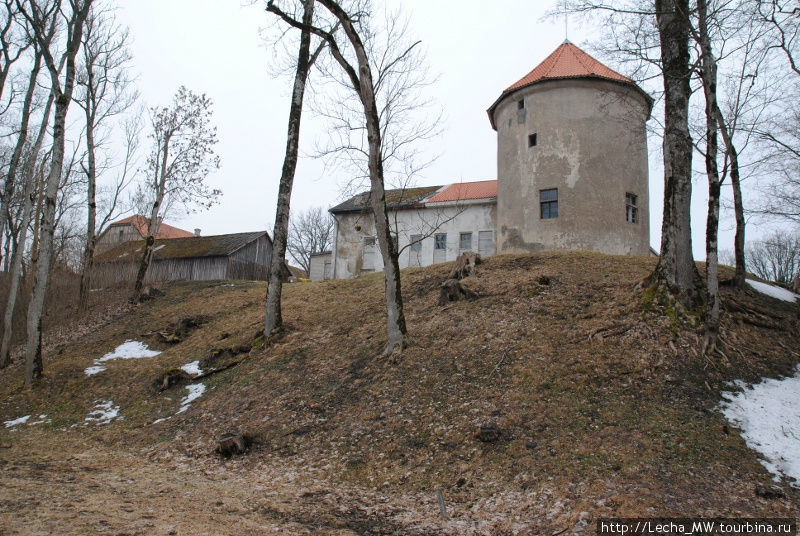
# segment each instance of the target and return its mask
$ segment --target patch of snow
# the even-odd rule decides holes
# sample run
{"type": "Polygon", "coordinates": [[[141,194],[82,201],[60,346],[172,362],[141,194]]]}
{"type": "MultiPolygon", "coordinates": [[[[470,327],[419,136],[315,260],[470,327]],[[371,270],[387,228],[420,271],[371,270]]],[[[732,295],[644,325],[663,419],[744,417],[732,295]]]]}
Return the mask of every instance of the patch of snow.
{"type": "Polygon", "coordinates": [[[114,419],[123,419],[123,417],[119,415],[119,406],[114,406],[112,401],[101,401],[96,402],[93,410],[88,413],[85,419],[86,423],[94,422],[98,425],[104,425],[109,423],[114,419]]]}
{"type": "Polygon", "coordinates": [[[167,420],[171,418],[172,417],[168,417],[164,418],[160,418],[155,420],[152,424],[156,424],[167,420]]]}
{"type": "Polygon", "coordinates": [[[106,354],[94,362],[98,363],[116,359],[136,359],[153,357],[162,353],[159,351],[150,350],[146,344],[138,341],[126,340],[123,344],[119,345],[115,350],[106,354]]]}
{"type": "Polygon", "coordinates": [[[30,419],[31,415],[27,415],[16,419],[5,421],[4,422],[6,428],[10,428],[20,424],[24,424],[30,419]]]}
{"type": "Polygon", "coordinates": [[[31,426],[39,424],[48,423],[52,422],[52,419],[48,419],[46,414],[40,414],[38,417],[39,420],[32,422],[28,423],[30,427],[31,426]]]}
{"type": "Polygon", "coordinates": [[[749,387],[740,380],[734,384],[743,390],[739,392],[723,392],[722,412],[729,421],[741,430],[741,434],[749,447],[759,452],[764,458],[761,462],[767,470],[773,474],[776,481],[782,476],[793,479],[792,486],[800,487],[800,367],[794,376],[778,380],[774,379],[764,379],[759,383],[749,387]]]}
{"type": "Polygon", "coordinates": [[[113,351],[106,354],[99,358],[94,360],[94,365],[85,369],[84,372],[87,376],[91,376],[107,369],[99,364],[116,359],[136,359],[153,357],[160,354],[160,351],[150,350],[146,344],[138,341],[126,340],[124,343],[116,347],[113,351]]]}
{"type": "Polygon", "coordinates": [[[199,359],[189,363],[182,366],[181,369],[188,374],[195,376],[202,374],[202,370],[199,365],[199,359]]]}
{"type": "Polygon", "coordinates": [[[206,388],[203,383],[199,383],[195,384],[191,384],[187,386],[189,393],[181,401],[181,406],[176,414],[182,413],[187,410],[192,402],[201,396],[204,392],[206,388]]]}
{"type": "Polygon", "coordinates": [[[757,291],[782,301],[793,302],[797,301],[800,296],[786,289],[776,286],[748,279],[746,279],[746,283],[752,287],[757,291]]]}

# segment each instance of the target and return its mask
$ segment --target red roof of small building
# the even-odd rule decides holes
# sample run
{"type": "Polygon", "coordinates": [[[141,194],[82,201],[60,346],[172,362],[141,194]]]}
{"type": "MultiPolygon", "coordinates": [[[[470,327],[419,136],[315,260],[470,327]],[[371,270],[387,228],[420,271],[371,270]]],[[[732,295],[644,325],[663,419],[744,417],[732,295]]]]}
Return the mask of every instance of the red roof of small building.
{"type": "Polygon", "coordinates": [[[622,82],[633,83],[631,79],[622,75],[606,66],[575,45],[569,42],[565,42],[560,46],[527,75],[506,89],[504,93],[518,89],[546,79],[557,79],[583,77],[594,77],[605,78],[622,82]]]}
{"type": "Polygon", "coordinates": [[[603,79],[631,85],[640,91],[652,107],[652,98],[637,86],[633,80],[613,70],[591,56],[567,40],[554,51],[530,72],[522,78],[507,88],[488,110],[492,127],[496,129],[494,121],[494,109],[508,94],[520,89],[543,81],[579,78],[586,78],[603,79]]]}
{"type": "Polygon", "coordinates": [[[484,181],[468,182],[451,184],[426,201],[426,203],[448,202],[496,198],[497,194],[497,180],[486,180],[484,181]]]}
{"type": "MultiPolygon", "coordinates": [[[[166,224],[162,222],[159,227],[159,230],[155,238],[160,239],[185,238],[194,236],[194,234],[188,231],[166,224]]],[[[132,224],[143,238],[147,236],[150,219],[140,215],[133,215],[133,216],[114,222],[110,225],[119,225],[132,224]]]]}

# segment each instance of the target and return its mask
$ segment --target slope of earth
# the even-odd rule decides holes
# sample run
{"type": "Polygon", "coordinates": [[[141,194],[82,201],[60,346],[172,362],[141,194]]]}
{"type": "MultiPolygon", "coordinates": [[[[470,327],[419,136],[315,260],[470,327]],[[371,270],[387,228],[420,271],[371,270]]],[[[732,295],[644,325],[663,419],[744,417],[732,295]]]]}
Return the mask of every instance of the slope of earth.
{"type": "Polygon", "coordinates": [[[403,289],[411,344],[401,355],[378,357],[385,345],[381,273],[345,281],[288,285],[284,291],[285,336],[267,346],[257,333],[263,320],[264,284],[246,282],[173,284],[159,297],[45,355],[45,380],[31,391],[23,390],[20,364],[0,377],[0,422],[31,415],[28,422],[0,428],[0,532],[4,534],[513,534],[592,533],[598,516],[792,516],[800,504],[799,491],[785,482],[771,489],[772,477],[716,408],[730,381],[790,375],[798,361],[799,307],[746,289],[723,288],[722,349],[711,357],[702,357],[700,330],[671,309],[655,305],[639,283],[652,270],[655,260],[572,252],[492,257],[462,282],[480,295],[477,300],[438,305],[439,286],[452,266],[448,264],[404,271],[403,289]],[[153,358],[106,360],[104,370],[88,376],[84,370],[128,339],[163,352],[153,358]],[[245,433],[253,442],[247,455],[224,459],[214,453],[217,438],[227,433],[245,433]],[[98,405],[119,410],[102,424],[85,418],[98,405]],[[206,375],[192,380],[176,371],[195,360],[206,375]],[[205,387],[200,397],[186,404],[187,382],[205,387]],[[447,517],[441,516],[436,493],[441,492],[447,517]],[[165,374],[178,380],[163,391],[165,374]]]}

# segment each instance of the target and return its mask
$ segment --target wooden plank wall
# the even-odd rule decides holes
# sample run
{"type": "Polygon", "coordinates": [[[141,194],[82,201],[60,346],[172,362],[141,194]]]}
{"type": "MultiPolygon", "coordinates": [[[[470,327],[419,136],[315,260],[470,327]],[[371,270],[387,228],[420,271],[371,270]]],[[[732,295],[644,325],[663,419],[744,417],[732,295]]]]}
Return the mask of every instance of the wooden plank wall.
{"type": "Polygon", "coordinates": [[[227,279],[262,280],[268,280],[269,276],[269,267],[271,260],[271,244],[264,234],[256,240],[235,252],[228,258],[228,266],[227,279]]]}

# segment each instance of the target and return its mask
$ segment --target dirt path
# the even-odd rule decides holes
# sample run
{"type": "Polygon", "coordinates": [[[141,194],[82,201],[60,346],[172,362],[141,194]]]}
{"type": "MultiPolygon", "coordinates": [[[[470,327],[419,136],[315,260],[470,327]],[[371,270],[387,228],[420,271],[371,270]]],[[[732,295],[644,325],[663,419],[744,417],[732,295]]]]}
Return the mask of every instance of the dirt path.
{"type": "MultiPolygon", "coordinates": [[[[61,455],[39,452],[30,441],[21,440],[0,452],[0,535],[84,534],[137,535],[169,534],[182,535],[318,534],[322,535],[387,534],[433,535],[453,533],[432,516],[427,520],[414,506],[362,491],[331,485],[294,471],[259,463],[246,467],[239,463],[177,457],[157,462],[125,452],[112,452],[97,446],[61,455]]],[[[435,506],[419,504],[419,510],[435,506]]]]}

